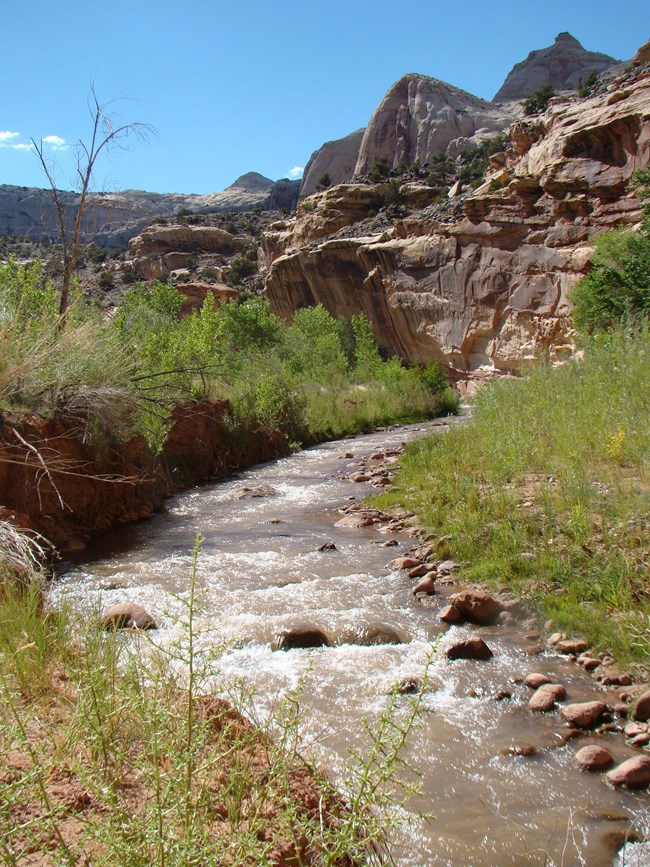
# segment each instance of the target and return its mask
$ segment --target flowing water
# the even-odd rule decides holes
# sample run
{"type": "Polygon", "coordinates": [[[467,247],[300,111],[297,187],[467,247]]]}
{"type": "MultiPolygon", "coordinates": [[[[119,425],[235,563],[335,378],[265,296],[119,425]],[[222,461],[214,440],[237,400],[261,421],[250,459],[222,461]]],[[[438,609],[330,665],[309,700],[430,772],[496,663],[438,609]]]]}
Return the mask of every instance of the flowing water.
{"type": "MultiPolygon", "coordinates": [[[[531,671],[548,672],[567,686],[569,701],[594,698],[595,681],[575,666],[553,655],[530,656],[520,629],[500,626],[479,629],[496,654],[490,662],[448,661],[443,652],[450,643],[474,632],[473,626],[442,628],[436,616],[451,588],[442,587],[431,608],[412,598],[410,579],[386,565],[414,544],[406,534],[391,534],[398,546],[382,547],[389,537],[373,528],[334,527],[349,499],[366,495],[370,488],[346,480],[352,461],[341,454],[352,451],[356,460],[425,433],[431,426],[417,425],[323,445],[251,470],[232,480],[191,490],[170,500],[168,512],[103,537],[83,561],[64,564],[53,592],[55,603],[64,601],[82,610],[98,610],[127,599],[142,605],[163,624],[156,640],[170,641],[177,637],[188,587],[190,554],[198,532],[203,538],[198,569],[201,609],[197,624],[207,642],[228,643],[220,661],[221,677],[239,677],[256,690],[257,713],[268,713],[279,696],[296,687],[312,661],[302,694],[304,740],[317,762],[340,781],[349,749],[365,746],[363,719],[374,720],[386,708],[392,688],[404,678],[420,677],[433,642],[438,642],[418,723],[411,733],[406,758],[422,774],[423,794],[410,801],[410,808],[435,815],[398,834],[395,858],[400,865],[610,865],[630,828],[642,837],[650,834],[649,794],[613,791],[599,775],[580,774],[573,765],[573,754],[586,743],[601,742],[620,760],[633,753],[618,735],[588,735],[563,743],[563,725],[556,714],[531,714],[526,708],[529,692],[517,679],[531,671]],[[313,649],[274,650],[274,642],[284,631],[303,626],[316,627],[326,632],[330,646],[313,649]],[[276,495],[237,499],[243,487],[254,488],[270,485],[276,495]],[[502,689],[513,693],[510,699],[494,700],[502,689]],[[336,550],[316,550],[331,541],[336,550]],[[402,643],[376,643],[391,638],[402,643]]],[[[650,865],[647,846],[629,846],[615,864],[650,865]]]]}

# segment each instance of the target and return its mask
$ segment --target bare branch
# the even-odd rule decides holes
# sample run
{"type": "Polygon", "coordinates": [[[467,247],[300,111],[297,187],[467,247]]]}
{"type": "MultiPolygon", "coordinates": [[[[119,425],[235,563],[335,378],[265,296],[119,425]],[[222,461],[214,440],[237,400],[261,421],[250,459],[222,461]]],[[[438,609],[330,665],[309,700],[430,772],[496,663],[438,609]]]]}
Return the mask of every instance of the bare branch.
{"type": "Polygon", "coordinates": [[[91,86],[88,102],[92,120],[91,134],[88,143],[80,139],[75,146],[75,160],[79,198],[71,227],[66,222],[64,209],[55,182],[53,169],[45,156],[43,142],[39,144],[32,138],[32,145],[50,185],[57,215],[58,228],[63,249],[63,272],[59,308],[60,316],[64,318],[70,303],[70,290],[74,271],[79,260],[82,224],[83,218],[92,204],[88,199],[95,166],[100,155],[133,134],[140,141],[147,141],[149,136],[154,130],[146,124],[137,122],[116,124],[115,119],[106,112],[111,102],[102,104],[97,97],[93,82],[91,86]]]}
{"type": "MultiPolygon", "coordinates": [[[[62,510],[69,508],[63,499],[61,494],[52,477],[48,467],[41,454],[32,444],[28,443],[14,427],[11,428],[16,437],[29,451],[35,455],[57,496],[62,510]]],[[[38,489],[39,501],[39,505],[43,505],[40,502],[40,488],[38,489]]]]}

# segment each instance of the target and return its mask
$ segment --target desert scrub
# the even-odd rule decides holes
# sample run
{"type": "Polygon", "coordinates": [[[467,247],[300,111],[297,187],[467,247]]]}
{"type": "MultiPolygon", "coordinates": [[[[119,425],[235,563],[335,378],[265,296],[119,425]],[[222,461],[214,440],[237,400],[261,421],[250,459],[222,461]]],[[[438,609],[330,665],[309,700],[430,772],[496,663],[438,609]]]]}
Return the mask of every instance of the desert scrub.
{"type": "Polygon", "coordinates": [[[650,600],[648,553],[650,546],[650,391],[650,333],[647,327],[631,332],[620,330],[602,334],[586,343],[583,360],[575,359],[558,368],[538,364],[524,379],[496,382],[477,393],[471,420],[442,436],[434,436],[408,447],[395,490],[378,498],[382,507],[400,503],[416,512],[423,527],[438,536],[440,550],[463,562],[462,580],[509,587],[534,599],[544,617],[551,617],[560,629],[581,634],[600,649],[611,649],[621,661],[634,660],[647,666],[647,631],[650,600]]]}
{"type": "Polygon", "coordinates": [[[75,629],[76,618],[63,613],[45,617],[37,583],[0,595],[0,699],[0,748],[4,760],[0,773],[0,856],[4,864],[40,863],[53,865],[86,863],[144,865],[230,864],[235,865],[288,863],[334,865],[378,864],[388,857],[386,831],[403,820],[398,806],[417,789],[417,781],[400,779],[403,746],[418,718],[420,697],[391,697],[376,725],[368,727],[369,753],[351,758],[345,799],[298,754],[301,687],[283,696],[268,719],[251,723],[233,704],[239,704],[254,719],[254,697],[233,685],[234,703],[208,693],[218,676],[219,642],[212,642],[212,652],[198,651],[196,625],[201,600],[195,588],[199,539],[192,558],[179,639],[169,646],[155,643],[147,636],[98,631],[95,620],[84,630],[75,629]]]}

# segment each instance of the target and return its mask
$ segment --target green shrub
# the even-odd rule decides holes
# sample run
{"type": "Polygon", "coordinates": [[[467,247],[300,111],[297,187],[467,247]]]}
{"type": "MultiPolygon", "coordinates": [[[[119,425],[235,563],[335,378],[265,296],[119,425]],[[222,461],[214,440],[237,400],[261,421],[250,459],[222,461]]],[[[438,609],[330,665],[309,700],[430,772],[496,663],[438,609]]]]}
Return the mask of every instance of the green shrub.
{"type": "MultiPolygon", "coordinates": [[[[643,206],[643,220],[639,231],[612,230],[596,237],[593,242],[595,249],[591,271],[575,285],[569,297],[574,305],[573,318],[577,328],[590,334],[612,328],[625,321],[632,321],[647,317],[650,313],[650,206],[646,201],[643,206]]],[[[634,181],[641,199],[647,200],[650,189],[650,170],[646,169],[636,173],[634,181]]]]}
{"type": "Polygon", "coordinates": [[[240,256],[233,259],[230,264],[227,278],[227,282],[232,286],[238,286],[247,277],[251,276],[257,272],[257,263],[243,256],[240,256]]]}
{"type": "Polygon", "coordinates": [[[551,98],[555,95],[555,90],[551,84],[546,84],[529,96],[524,102],[523,107],[525,115],[530,115],[539,114],[545,111],[551,98]]]}
{"type": "Polygon", "coordinates": [[[391,168],[390,163],[387,157],[380,157],[376,162],[374,168],[369,174],[369,178],[372,182],[376,183],[380,182],[390,174],[391,168]]]}

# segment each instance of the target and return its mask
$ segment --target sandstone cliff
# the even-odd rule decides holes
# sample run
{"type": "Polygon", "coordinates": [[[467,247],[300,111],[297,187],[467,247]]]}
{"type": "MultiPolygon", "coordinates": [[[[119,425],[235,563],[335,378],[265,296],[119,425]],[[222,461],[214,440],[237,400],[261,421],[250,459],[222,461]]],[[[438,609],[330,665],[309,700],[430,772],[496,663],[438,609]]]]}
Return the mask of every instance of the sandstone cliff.
{"type": "Polygon", "coordinates": [[[392,86],[372,116],[363,138],[354,174],[361,175],[372,170],[379,159],[385,156],[393,167],[418,161],[424,165],[434,154],[444,153],[453,139],[472,136],[480,130],[498,132],[506,128],[516,115],[515,107],[497,108],[489,103],[444,82],[423,75],[408,74],[392,86]]]}
{"type": "Polygon", "coordinates": [[[328,174],[332,184],[344,183],[350,179],[354,173],[365,128],[362,128],[340,139],[328,142],[312,154],[305,168],[300,189],[300,196],[305,197],[316,191],[319,181],[324,175],[328,174]]]}
{"type": "MultiPolygon", "coordinates": [[[[105,247],[122,247],[156,216],[167,216],[186,211],[205,214],[227,211],[249,211],[255,208],[266,210],[294,208],[297,201],[300,182],[285,179],[275,182],[257,173],[247,173],[222,192],[203,195],[159,194],[136,190],[90,195],[91,206],[84,218],[82,226],[83,238],[105,247]]],[[[23,236],[38,240],[59,238],[51,192],[45,189],[0,185],[0,236],[23,236]]],[[[78,200],[77,193],[61,191],[60,196],[67,219],[71,221],[76,211],[78,200]]]]}
{"type": "Polygon", "coordinates": [[[300,192],[301,199],[315,192],[320,178],[327,173],[334,184],[347,182],[372,170],[378,159],[385,157],[393,167],[418,161],[424,165],[433,155],[446,152],[452,157],[480,142],[487,135],[504,130],[522,110],[516,103],[546,84],[552,84],[556,91],[573,90],[581,79],[585,81],[592,72],[599,74],[616,64],[616,60],[604,54],[588,51],[569,33],[559,33],[552,46],[531,52],[526,59],[513,68],[491,103],[429,76],[418,74],[407,74],[392,86],[373,114],[367,128],[325,144],[312,155],[306,167],[300,192]]]}
{"type": "MultiPolygon", "coordinates": [[[[513,146],[508,153],[494,156],[492,178],[473,192],[452,200],[449,205],[414,209],[412,200],[409,214],[388,220],[391,210],[384,208],[377,217],[369,216],[386,193],[382,185],[348,184],[324,191],[304,201],[295,219],[272,226],[263,239],[268,278],[265,287],[274,309],[286,318],[301,306],[322,303],[334,316],[363,312],[373,321],[378,341],[407,361],[442,360],[457,379],[477,371],[513,371],[542,352],[556,360],[573,349],[567,292],[586,270],[591,254],[590,237],[608,227],[632,225],[639,217],[639,204],[628,186],[632,172],[648,163],[650,147],[650,68],[646,63],[619,77],[591,98],[557,97],[543,117],[516,121],[511,128],[513,146]]],[[[402,187],[406,207],[415,191],[402,187]]]]}

